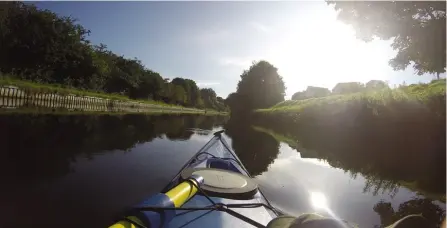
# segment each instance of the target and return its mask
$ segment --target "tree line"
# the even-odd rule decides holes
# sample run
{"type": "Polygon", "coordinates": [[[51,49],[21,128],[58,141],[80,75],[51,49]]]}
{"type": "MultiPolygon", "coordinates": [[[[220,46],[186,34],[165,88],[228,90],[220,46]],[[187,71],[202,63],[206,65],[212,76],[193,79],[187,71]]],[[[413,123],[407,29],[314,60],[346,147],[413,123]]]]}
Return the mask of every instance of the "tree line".
{"type": "Polygon", "coordinates": [[[210,88],[200,89],[194,80],[182,78],[175,78],[171,80],[148,68],[138,59],[131,59],[115,54],[102,43],[98,45],[92,44],[88,38],[90,31],[81,25],[72,17],[60,16],[48,10],[39,9],[32,4],[19,2],[0,2],[0,72],[18,79],[32,81],[38,83],[46,83],[57,84],[80,89],[119,94],[135,99],[151,99],[190,107],[215,109],[222,111],[226,109],[222,98],[217,96],[214,90],[210,88]]]}

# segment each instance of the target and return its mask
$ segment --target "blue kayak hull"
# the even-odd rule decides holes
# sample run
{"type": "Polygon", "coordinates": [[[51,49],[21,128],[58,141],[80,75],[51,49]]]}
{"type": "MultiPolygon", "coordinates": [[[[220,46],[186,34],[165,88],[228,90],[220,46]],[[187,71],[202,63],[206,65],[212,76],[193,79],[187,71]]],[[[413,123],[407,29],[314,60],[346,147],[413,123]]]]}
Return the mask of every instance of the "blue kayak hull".
{"type": "MultiPolygon", "coordinates": [[[[231,207],[231,214],[227,211],[214,208],[205,210],[182,210],[182,208],[202,208],[211,206],[212,204],[208,198],[200,194],[196,194],[180,208],[174,211],[174,215],[169,222],[163,223],[163,227],[175,228],[186,227],[191,227],[236,228],[254,227],[247,220],[254,220],[258,227],[265,226],[274,218],[278,215],[272,210],[262,206],[246,208],[238,207],[231,207]],[[234,211],[241,216],[235,215],[234,211]]],[[[214,137],[185,164],[179,172],[161,192],[165,193],[175,186],[184,181],[181,176],[183,170],[194,168],[204,168],[221,169],[241,174],[250,178],[250,175],[234,152],[230,148],[221,135],[222,132],[217,132],[214,137]]],[[[272,207],[259,189],[256,191],[252,191],[248,199],[241,200],[234,197],[229,198],[219,197],[209,197],[214,203],[223,204],[263,204],[272,207]]],[[[165,211],[169,213],[173,211],[165,211]]]]}

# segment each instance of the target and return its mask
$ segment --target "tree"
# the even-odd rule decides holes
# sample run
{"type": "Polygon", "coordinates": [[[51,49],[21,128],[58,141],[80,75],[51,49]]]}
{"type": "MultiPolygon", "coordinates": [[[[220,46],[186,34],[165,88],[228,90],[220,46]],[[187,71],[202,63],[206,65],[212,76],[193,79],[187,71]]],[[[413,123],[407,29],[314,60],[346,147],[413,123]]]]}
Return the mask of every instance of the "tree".
{"type": "Polygon", "coordinates": [[[321,87],[308,86],[306,90],[301,92],[296,92],[296,93],[292,95],[292,100],[302,100],[311,98],[324,97],[330,95],[331,93],[329,89],[321,87]]]}
{"type": "Polygon", "coordinates": [[[324,97],[330,95],[331,93],[329,89],[321,87],[308,86],[306,90],[306,93],[308,97],[324,97]]]}
{"type": "Polygon", "coordinates": [[[202,88],[204,89],[200,89],[201,98],[202,98],[204,105],[205,108],[218,110],[219,111],[225,111],[227,108],[224,102],[223,98],[217,96],[214,90],[210,88],[202,88]]]}
{"type": "Polygon", "coordinates": [[[395,70],[405,70],[412,62],[414,69],[419,76],[425,73],[435,73],[439,80],[439,74],[445,72],[446,62],[446,1],[419,1],[415,2],[395,1],[327,1],[329,5],[334,5],[335,10],[339,10],[338,19],[353,26],[358,37],[365,41],[371,41],[376,37],[386,40],[394,38],[391,47],[397,51],[397,55],[388,62],[395,70]]]}
{"type": "Polygon", "coordinates": [[[218,107],[217,107],[218,109],[216,110],[223,111],[228,111],[228,108],[226,104],[225,105],[225,101],[222,97],[218,96],[217,95],[216,99],[218,107]]]}
{"type": "Polygon", "coordinates": [[[308,99],[307,95],[306,97],[306,92],[304,91],[300,91],[302,92],[297,92],[292,95],[291,99],[294,100],[301,100],[308,99]]]}
{"type": "Polygon", "coordinates": [[[204,89],[200,89],[200,91],[201,97],[204,103],[205,108],[216,109],[217,109],[217,107],[216,102],[217,104],[216,96],[217,96],[214,90],[210,88],[202,88],[204,89]]]}
{"type": "Polygon", "coordinates": [[[365,89],[369,91],[374,90],[378,90],[382,89],[389,88],[388,84],[385,82],[381,80],[371,80],[365,84],[365,89]]]}
{"type": "Polygon", "coordinates": [[[5,73],[14,73],[25,79],[32,79],[36,81],[64,84],[69,84],[74,86],[81,87],[88,83],[95,71],[92,64],[91,51],[88,40],[86,38],[90,31],[78,24],[73,18],[67,17],[59,17],[54,13],[47,10],[40,10],[33,6],[19,2],[2,2],[0,14],[0,30],[1,28],[0,37],[1,48],[0,57],[0,69],[5,73]]]}
{"type": "Polygon", "coordinates": [[[187,95],[186,92],[183,87],[177,85],[173,85],[173,91],[172,95],[171,100],[178,104],[180,104],[184,105],[186,100],[187,95]]]}
{"type": "Polygon", "coordinates": [[[149,99],[160,100],[162,96],[163,88],[163,84],[164,82],[162,77],[157,73],[150,70],[146,70],[145,68],[141,69],[141,74],[140,74],[138,79],[137,86],[134,90],[130,95],[131,97],[136,98],[149,99]]]}
{"type": "MultiPolygon", "coordinates": [[[[18,2],[0,2],[0,72],[11,75],[16,78],[28,80],[40,83],[55,83],[72,87],[110,93],[115,93],[138,99],[145,99],[162,100],[168,103],[180,104],[200,108],[205,106],[195,81],[189,79],[177,78],[169,82],[158,73],[146,68],[141,61],[135,58],[130,59],[119,56],[107,49],[106,44],[92,45],[87,38],[90,32],[71,17],[62,17],[48,10],[41,10],[31,4],[18,2]]],[[[226,107],[216,101],[216,95],[213,90],[208,103],[209,107],[221,108],[226,107]]]]}
{"type": "Polygon", "coordinates": [[[238,113],[244,110],[242,108],[243,104],[240,103],[238,94],[235,91],[234,93],[230,93],[225,100],[225,105],[227,105],[230,109],[232,114],[234,113],[238,113]]]}
{"type": "Polygon", "coordinates": [[[343,83],[337,83],[335,87],[332,89],[332,93],[335,94],[346,94],[360,92],[364,90],[364,86],[362,83],[358,82],[347,82],[343,83]]]}
{"type": "Polygon", "coordinates": [[[248,111],[261,108],[266,108],[284,100],[285,90],[285,86],[281,76],[277,73],[278,69],[266,61],[260,61],[258,62],[254,62],[252,66],[241,75],[241,79],[238,83],[237,90],[237,98],[230,101],[234,107],[237,106],[239,111],[248,111]]]}
{"type": "Polygon", "coordinates": [[[186,105],[194,107],[203,107],[203,100],[202,100],[200,95],[200,91],[195,81],[189,79],[179,78],[174,78],[171,83],[175,85],[178,85],[182,87],[185,91],[187,95],[186,100],[186,105]]]}

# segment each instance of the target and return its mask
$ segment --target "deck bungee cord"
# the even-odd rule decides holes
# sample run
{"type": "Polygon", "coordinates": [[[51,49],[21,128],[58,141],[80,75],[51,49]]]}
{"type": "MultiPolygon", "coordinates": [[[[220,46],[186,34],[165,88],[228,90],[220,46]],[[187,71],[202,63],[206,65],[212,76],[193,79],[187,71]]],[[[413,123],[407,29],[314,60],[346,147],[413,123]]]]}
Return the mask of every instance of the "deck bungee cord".
{"type": "Polygon", "coordinates": [[[215,222],[222,227],[234,227],[234,225],[246,227],[265,227],[270,220],[282,214],[272,206],[259,189],[257,184],[252,178],[247,170],[222,137],[223,130],[214,133],[214,137],[189,159],[171,181],[160,193],[156,194],[129,210],[126,215],[118,219],[110,228],[128,228],[136,227],[140,228],[171,227],[181,228],[186,226],[203,227],[208,221],[208,226],[215,222]],[[195,225],[191,223],[205,217],[209,219],[195,225]],[[207,211],[199,216],[197,211],[207,211]],[[237,209],[251,209],[246,212],[237,209]],[[231,215],[224,218],[222,214],[231,215]],[[189,219],[183,217],[190,214],[189,219]],[[212,148],[215,154],[210,153],[212,148]],[[238,223],[236,220],[243,221],[238,223]],[[262,210],[257,208],[266,208],[262,210]]]}
{"type": "MultiPolygon", "coordinates": [[[[152,207],[154,206],[146,207],[135,207],[136,210],[145,211],[149,211],[172,210],[183,210],[188,212],[193,211],[207,210],[212,211],[214,210],[226,212],[235,217],[256,227],[263,228],[267,227],[229,208],[249,208],[264,207],[271,210],[276,214],[280,214],[275,208],[263,203],[231,204],[227,204],[217,203],[212,200],[202,189],[199,184],[196,183],[196,181],[189,179],[190,180],[185,180],[195,186],[201,194],[207,198],[210,201],[211,205],[202,207],[183,207],[179,208],[173,207],[152,207]]],[[[141,224],[135,223],[133,224],[139,228],[150,228],[152,227],[147,227],[141,224]]],[[[184,213],[180,214],[177,214],[176,217],[185,214],[184,213]]],[[[130,223],[133,220],[127,219],[130,223]]]]}

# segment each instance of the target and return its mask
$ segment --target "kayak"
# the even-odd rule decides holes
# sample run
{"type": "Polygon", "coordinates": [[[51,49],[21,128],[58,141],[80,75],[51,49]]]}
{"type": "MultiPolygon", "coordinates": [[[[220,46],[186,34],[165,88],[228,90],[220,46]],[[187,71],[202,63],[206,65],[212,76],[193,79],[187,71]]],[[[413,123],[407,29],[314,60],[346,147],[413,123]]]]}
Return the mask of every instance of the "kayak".
{"type": "Polygon", "coordinates": [[[139,227],[164,227],[168,228],[193,227],[233,228],[264,227],[273,219],[281,215],[270,203],[264,195],[234,152],[230,148],[222,136],[223,130],[214,133],[213,138],[202,147],[180,170],[161,192],[152,196],[135,206],[122,217],[117,220],[110,228],[139,227]]]}

